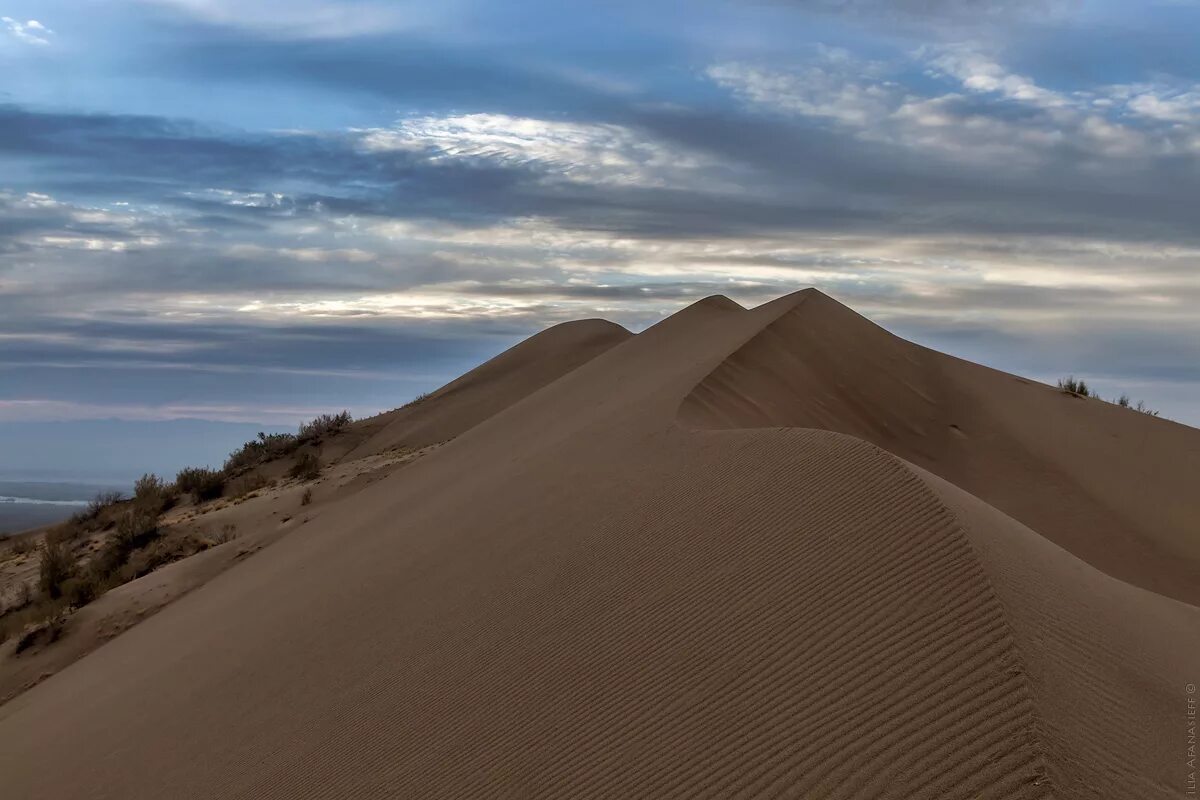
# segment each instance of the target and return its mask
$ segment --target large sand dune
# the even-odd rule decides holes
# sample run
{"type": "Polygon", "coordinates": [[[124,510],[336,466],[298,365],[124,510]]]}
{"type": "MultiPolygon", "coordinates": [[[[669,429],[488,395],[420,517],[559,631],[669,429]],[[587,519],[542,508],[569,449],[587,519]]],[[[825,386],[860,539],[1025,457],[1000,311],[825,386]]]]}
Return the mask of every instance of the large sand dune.
{"type": "Polygon", "coordinates": [[[324,510],[317,518],[0,708],[0,787],[5,798],[630,798],[1165,798],[1186,796],[1185,685],[1200,676],[1198,431],[1038,386],[904,343],[812,290],[748,311],[721,297],[700,302],[635,337],[598,321],[547,332],[524,354],[513,351],[372,430],[364,452],[455,437],[452,442],[324,510]]]}

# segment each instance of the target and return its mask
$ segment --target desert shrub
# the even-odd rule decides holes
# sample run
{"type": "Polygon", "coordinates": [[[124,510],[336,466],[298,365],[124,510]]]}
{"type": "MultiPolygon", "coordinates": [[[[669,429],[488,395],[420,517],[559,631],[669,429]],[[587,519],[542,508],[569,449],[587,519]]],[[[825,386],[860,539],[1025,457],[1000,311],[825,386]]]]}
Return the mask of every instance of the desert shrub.
{"type": "Polygon", "coordinates": [[[60,541],[53,540],[48,537],[43,543],[39,568],[39,588],[46,597],[57,600],[62,594],[63,584],[74,575],[75,561],[68,545],[60,541]]]}
{"type": "Polygon", "coordinates": [[[251,468],[264,462],[285,456],[294,451],[298,445],[298,436],[291,434],[268,434],[260,431],[257,439],[246,442],[243,446],[229,455],[224,466],[226,471],[232,473],[251,468]]]}
{"type": "Polygon", "coordinates": [[[301,505],[304,506],[311,504],[313,495],[311,488],[306,488],[304,492],[301,497],[301,505]]]}
{"type": "Polygon", "coordinates": [[[62,599],[71,607],[80,608],[86,605],[96,598],[100,593],[99,579],[95,574],[89,572],[69,578],[62,586],[62,599]]]}
{"type": "Polygon", "coordinates": [[[320,460],[316,454],[310,451],[302,451],[297,453],[289,474],[294,478],[302,480],[312,480],[319,477],[321,468],[320,460]]]}
{"type": "Polygon", "coordinates": [[[135,507],[122,515],[118,522],[116,529],[93,560],[92,564],[93,572],[99,582],[105,581],[119,571],[127,562],[131,553],[152,541],[159,536],[158,515],[148,508],[135,507]]]}
{"type": "Polygon", "coordinates": [[[337,433],[352,423],[353,419],[348,411],[343,411],[335,415],[323,414],[306,423],[300,425],[297,439],[301,442],[316,440],[326,435],[337,433]]]}
{"type": "Polygon", "coordinates": [[[1092,392],[1083,379],[1076,379],[1073,375],[1058,381],[1058,388],[1063,391],[1085,397],[1089,397],[1093,396],[1092,392]]]}
{"type": "Polygon", "coordinates": [[[408,402],[403,405],[399,408],[404,409],[416,406],[424,402],[430,398],[431,393],[426,392],[418,395],[408,402]]]}
{"type": "Polygon", "coordinates": [[[94,523],[98,521],[106,509],[123,501],[125,497],[123,493],[118,491],[111,491],[97,494],[82,511],[76,513],[69,519],[69,524],[81,530],[89,530],[95,527],[94,523]]]}
{"type": "Polygon", "coordinates": [[[226,477],[224,472],[200,467],[189,467],[179,471],[176,477],[175,485],[178,491],[192,494],[197,502],[212,499],[220,496],[224,489],[226,477]]]}
{"type": "Polygon", "coordinates": [[[1133,408],[1136,411],[1152,416],[1158,417],[1160,413],[1159,411],[1150,409],[1145,406],[1144,402],[1139,400],[1133,408]]]}
{"type": "Polygon", "coordinates": [[[140,507],[153,510],[156,514],[161,513],[174,505],[176,498],[173,488],[167,484],[155,474],[147,473],[135,482],[134,503],[140,507]]]}
{"type": "Polygon", "coordinates": [[[217,533],[213,537],[214,544],[224,544],[238,537],[236,524],[232,523],[225,523],[217,533]]]}
{"type": "Polygon", "coordinates": [[[240,498],[250,494],[266,486],[270,482],[260,472],[251,472],[238,478],[231,483],[231,492],[234,497],[240,498]]]}

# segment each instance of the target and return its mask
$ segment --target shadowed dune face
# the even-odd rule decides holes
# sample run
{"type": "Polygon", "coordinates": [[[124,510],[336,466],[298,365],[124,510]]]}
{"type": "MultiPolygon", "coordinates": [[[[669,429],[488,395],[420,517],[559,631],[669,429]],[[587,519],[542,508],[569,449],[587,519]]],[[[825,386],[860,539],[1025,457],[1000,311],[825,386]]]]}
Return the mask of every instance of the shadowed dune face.
{"type": "Polygon", "coordinates": [[[923,348],[894,336],[822,294],[813,293],[729,356],[686,397],[679,410],[682,423],[699,428],[810,427],[836,431],[863,438],[950,481],[1020,521],[1094,566],[1123,580],[1193,604],[1200,602],[1200,494],[1193,490],[1200,472],[1200,431],[1095,400],[1081,398],[923,348]]]}
{"type": "MultiPolygon", "coordinates": [[[[984,409],[932,354],[893,339],[810,290],[749,311],[719,297],[700,302],[637,336],[615,334],[565,363],[480,368],[458,393],[484,395],[516,373],[554,375],[484,410],[465,408],[422,404],[423,425],[462,428],[454,441],[357,494],[0,709],[0,768],[7,797],[209,798],[486,797],[1156,798],[1182,796],[1179,692],[1200,655],[1200,609],[1105,574],[1035,530],[889,452],[910,441],[954,442],[959,434],[934,429],[951,413],[969,442],[983,438],[984,409]],[[829,363],[824,347],[863,348],[881,364],[829,363]]],[[[1071,399],[1031,386],[1033,412],[1071,399]]],[[[1015,378],[977,369],[983,396],[996,391],[985,381],[1015,378]]],[[[945,443],[928,447],[928,459],[954,451],[945,443]]]]}

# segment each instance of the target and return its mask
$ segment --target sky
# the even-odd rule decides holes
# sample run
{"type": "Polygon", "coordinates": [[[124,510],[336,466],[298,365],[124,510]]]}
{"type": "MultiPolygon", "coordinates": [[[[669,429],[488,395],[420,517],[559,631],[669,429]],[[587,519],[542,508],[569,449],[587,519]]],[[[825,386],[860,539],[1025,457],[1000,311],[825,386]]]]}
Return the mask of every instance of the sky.
{"type": "Polygon", "coordinates": [[[0,0],[0,474],[37,471],[135,476],[153,449],[156,468],[215,461],[255,429],[289,429],[305,418],[344,407],[359,417],[398,406],[550,324],[582,317],[606,317],[638,331],[702,297],[721,292],[749,306],[814,285],[905,338],[1041,381],[1074,373],[1112,397],[1125,392],[1178,421],[1200,426],[1200,48],[1200,1],[1050,0],[716,0],[583,3],[452,0],[0,0]]]}

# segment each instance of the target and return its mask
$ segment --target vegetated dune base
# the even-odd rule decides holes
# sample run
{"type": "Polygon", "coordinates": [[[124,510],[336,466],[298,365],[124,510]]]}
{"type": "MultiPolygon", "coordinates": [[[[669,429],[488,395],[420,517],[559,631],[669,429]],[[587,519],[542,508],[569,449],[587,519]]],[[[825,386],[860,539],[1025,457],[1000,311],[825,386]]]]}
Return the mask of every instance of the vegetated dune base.
{"type": "Polygon", "coordinates": [[[1185,796],[1184,688],[1200,664],[1200,611],[1195,604],[1200,497],[1107,492],[1158,475],[1164,457],[1196,482],[1200,431],[1037,386],[907,345],[810,289],[749,311],[722,297],[702,301],[635,337],[589,321],[584,353],[558,328],[534,337],[535,359],[502,355],[455,392],[435,396],[378,424],[356,456],[404,442],[404,425],[456,435],[438,450],[327,505],[313,519],[0,709],[0,767],[6,797],[212,798],[453,797],[1163,798],[1185,796]],[[1027,468],[1062,477],[1071,514],[1053,514],[1026,497],[1027,468]],[[1097,450],[1070,455],[1013,427],[1021,414],[1053,420],[1060,442],[1102,441],[1097,450]],[[1113,513],[1117,521],[1088,533],[1084,525],[1113,513]],[[1093,463],[1108,446],[1122,458],[1093,463]]]}

